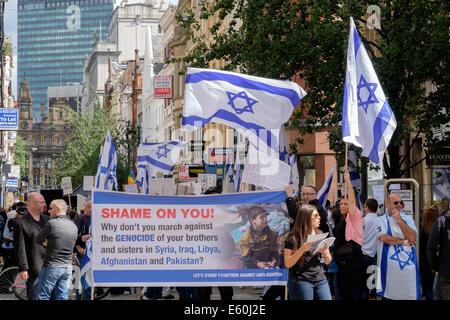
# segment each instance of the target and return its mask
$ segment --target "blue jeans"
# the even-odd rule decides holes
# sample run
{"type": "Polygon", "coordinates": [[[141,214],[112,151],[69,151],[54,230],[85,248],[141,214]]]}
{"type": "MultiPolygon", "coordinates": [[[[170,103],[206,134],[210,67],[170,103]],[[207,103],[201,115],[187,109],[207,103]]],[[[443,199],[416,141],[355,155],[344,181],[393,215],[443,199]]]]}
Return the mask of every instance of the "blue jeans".
{"type": "Polygon", "coordinates": [[[332,300],[328,282],[327,280],[324,280],[314,283],[306,281],[298,281],[289,279],[288,288],[289,296],[291,300],[332,300]]]}
{"type": "Polygon", "coordinates": [[[72,266],[69,267],[42,267],[39,277],[39,288],[37,296],[37,300],[50,300],[51,294],[54,289],[54,296],[55,300],[68,300],[69,287],[72,274],[72,266]]]}

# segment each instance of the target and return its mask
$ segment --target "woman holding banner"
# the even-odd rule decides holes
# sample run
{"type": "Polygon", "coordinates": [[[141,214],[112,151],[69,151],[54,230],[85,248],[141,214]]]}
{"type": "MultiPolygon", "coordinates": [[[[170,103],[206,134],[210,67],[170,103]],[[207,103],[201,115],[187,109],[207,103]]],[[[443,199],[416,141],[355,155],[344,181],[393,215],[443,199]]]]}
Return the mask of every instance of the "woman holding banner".
{"type": "Polygon", "coordinates": [[[321,255],[324,259],[326,265],[331,262],[331,256],[327,245],[323,246],[315,255],[310,250],[312,242],[307,242],[308,235],[314,235],[322,233],[318,228],[320,224],[320,217],[316,208],[311,205],[304,205],[299,209],[292,229],[285,242],[284,255],[285,265],[289,270],[288,291],[290,300],[331,300],[331,295],[329,287],[321,261],[321,255]]]}

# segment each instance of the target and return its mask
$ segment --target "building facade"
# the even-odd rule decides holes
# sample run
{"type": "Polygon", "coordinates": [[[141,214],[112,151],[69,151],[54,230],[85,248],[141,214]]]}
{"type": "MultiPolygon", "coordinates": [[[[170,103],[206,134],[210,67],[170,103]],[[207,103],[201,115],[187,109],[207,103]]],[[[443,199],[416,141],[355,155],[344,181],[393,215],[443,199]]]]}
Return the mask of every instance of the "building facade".
{"type": "Polygon", "coordinates": [[[55,0],[18,0],[18,82],[22,81],[26,75],[27,80],[30,84],[33,102],[35,121],[40,121],[41,104],[47,104],[47,87],[52,86],[61,86],[70,83],[81,83],[83,72],[83,60],[86,54],[90,54],[94,43],[107,38],[108,25],[114,6],[113,0],[79,0],[75,1],[55,0]]]}
{"type": "Polygon", "coordinates": [[[40,112],[41,117],[37,123],[32,120],[37,118],[33,114],[33,100],[31,94],[30,84],[26,77],[20,84],[18,101],[19,115],[19,127],[18,134],[23,138],[27,154],[25,162],[26,170],[26,177],[31,188],[52,188],[54,183],[54,170],[58,156],[62,151],[71,131],[70,128],[64,121],[69,115],[64,109],[69,105],[67,100],[63,98],[57,99],[48,110],[48,112],[40,112]]]}

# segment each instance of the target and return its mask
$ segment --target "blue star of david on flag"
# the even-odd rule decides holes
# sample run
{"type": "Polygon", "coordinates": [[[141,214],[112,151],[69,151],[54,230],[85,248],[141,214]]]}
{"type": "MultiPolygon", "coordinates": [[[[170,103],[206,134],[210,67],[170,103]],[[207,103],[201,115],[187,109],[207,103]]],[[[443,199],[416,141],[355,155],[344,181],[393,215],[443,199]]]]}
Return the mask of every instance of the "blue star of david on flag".
{"type": "Polygon", "coordinates": [[[398,262],[400,268],[402,271],[405,266],[410,265],[414,257],[414,253],[411,249],[411,251],[405,251],[404,246],[400,245],[398,246],[394,246],[395,252],[390,258],[391,259],[398,262]],[[405,256],[406,254],[407,258],[408,259],[404,260],[403,261],[400,255],[405,256]]]}
{"type": "Polygon", "coordinates": [[[158,158],[158,159],[163,158],[161,157],[167,158],[167,154],[168,154],[170,150],[168,149],[166,145],[164,145],[159,147],[158,146],[158,150],[156,154],[157,154],[158,158]]]}
{"type": "Polygon", "coordinates": [[[377,83],[368,83],[361,73],[360,81],[357,87],[358,106],[362,107],[366,113],[366,115],[369,104],[380,103],[375,94],[375,91],[378,85],[377,83]],[[368,95],[366,101],[363,101],[362,96],[361,98],[361,93],[365,93],[366,90],[363,90],[363,92],[361,92],[365,87],[368,91],[368,95]]]}
{"type": "Polygon", "coordinates": [[[228,104],[233,108],[236,113],[237,114],[241,114],[245,112],[247,112],[254,113],[252,107],[252,106],[258,102],[258,101],[253,99],[249,97],[245,91],[242,91],[236,94],[231,92],[227,91],[228,98],[229,100],[228,104]],[[247,105],[243,106],[245,107],[240,107],[235,105],[235,100],[239,98],[243,99],[246,101],[247,105]]]}

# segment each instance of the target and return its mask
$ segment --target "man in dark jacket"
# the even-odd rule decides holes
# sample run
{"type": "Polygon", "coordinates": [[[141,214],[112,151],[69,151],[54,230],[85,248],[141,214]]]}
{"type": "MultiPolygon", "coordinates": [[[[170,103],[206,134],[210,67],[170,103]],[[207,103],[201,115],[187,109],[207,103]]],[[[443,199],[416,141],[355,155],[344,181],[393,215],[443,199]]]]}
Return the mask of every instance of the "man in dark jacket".
{"type": "Polygon", "coordinates": [[[430,233],[427,248],[427,258],[433,272],[438,272],[438,278],[436,288],[436,295],[438,300],[450,300],[450,208],[434,222],[430,233]]]}
{"type": "Polygon", "coordinates": [[[18,220],[14,230],[14,250],[20,273],[20,277],[26,282],[27,290],[27,296],[28,300],[35,300],[37,296],[39,273],[42,267],[46,252],[46,248],[41,244],[36,243],[34,238],[45,225],[49,217],[43,214],[46,207],[46,203],[44,198],[40,193],[34,192],[28,195],[27,210],[24,216],[18,220]]]}
{"type": "Polygon", "coordinates": [[[302,204],[309,204],[314,206],[317,208],[320,218],[320,224],[318,228],[320,230],[324,233],[330,232],[329,231],[329,227],[327,223],[328,219],[328,215],[326,211],[321,204],[317,198],[317,189],[313,186],[307,185],[309,186],[304,186],[301,193],[302,199],[302,204]]]}

